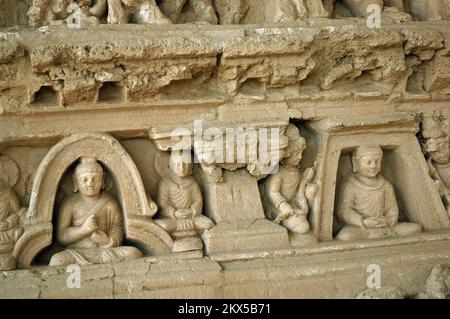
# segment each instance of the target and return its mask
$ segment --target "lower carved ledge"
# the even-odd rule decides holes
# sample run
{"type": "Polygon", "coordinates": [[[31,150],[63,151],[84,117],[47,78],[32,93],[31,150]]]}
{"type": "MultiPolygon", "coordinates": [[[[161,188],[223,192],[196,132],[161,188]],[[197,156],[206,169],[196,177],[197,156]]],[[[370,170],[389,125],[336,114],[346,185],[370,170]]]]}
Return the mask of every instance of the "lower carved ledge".
{"type": "Polygon", "coordinates": [[[195,298],[353,298],[366,289],[367,265],[376,264],[380,266],[383,274],[383,286],[395,286],[402,290],[407,297],[412,297],[420,293],[433,266],[448,263],[450,256],[450,232],[441,231],[401,239],[377,241],[369,243],[323,243],[314,247],[284,251],[261,252],[247,255],[249,260],[239,260],[231,255],[223,256],[202,257],[197,252],[174,254],[146,258],[115,264],[81,266],[81,278],[80,289],[67,289],[67,274],[65,267],[37,267],[32,270],[20,270],[3,272],[0,277],[0,298],[195,298]]]}

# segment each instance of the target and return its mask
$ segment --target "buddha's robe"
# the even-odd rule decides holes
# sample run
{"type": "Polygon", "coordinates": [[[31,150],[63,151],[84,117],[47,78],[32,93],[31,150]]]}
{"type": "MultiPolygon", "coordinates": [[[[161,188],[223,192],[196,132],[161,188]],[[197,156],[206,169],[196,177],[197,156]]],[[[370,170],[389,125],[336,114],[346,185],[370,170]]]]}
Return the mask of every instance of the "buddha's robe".
{"type": "Polygon", "coordinates": [[[18,212],[20,211],[21,207],[17,194],[11,189],[7,187],[0,186],[0,253],[7,253],[11,252],[14,248],[15,244],[22,234],[24,229],[20,226],[18,212]]]}
{"type": "Polygon", "coordinates": [[[193,177],[179,179],[169,176],[162,179],[159,185],[158,198],[158,204],[160,208],[159,217],[154,221],[169,233],[177,232],[181,236],[195,235],[199,231],[209,229],[213,226],[213,222],[207,217],[202,215],[203,199],[200,187],[193,177]],[[194,217],[183,219],[175,217],[175,212],[182,209],[191,209],[194,217]]]}
{"type": "Polygon", "coordinates": [[[345,180],[342,186],[336,214],[345,225],[336,237],[339,240],[352,240],[402,236],[421,232],[421,226],[413,223],[398,223],[399,215],[398,205],[392,185],[381,176],[378,177],[378,181],[373,185],[367,185],[362,183],[357,177],[352,174],[349,178],[345,180]],[[373,228],[368,228],[363,224],[363,220],[370,217],[383,217],[388,219],[393,227],[373,228]]]}
{"type": "Polygon", "coordinates": [[[121,211],[115,199],[110,194],[102,193],[97,202],[90,207],[85,207],[85,204],[81,202],[81,194],[75,194],[63,202],[60,211],[59,219],[57,225],[57,237],[59,242],[63,245],[67,247],[67,249],[52,256],[50,265],[89,264],[94,264],[107,263],[139,258],[143,255],[137,248],[121,246],[123,238],[122,220],[121,211]],[[86,219],[94,214],[98,229],[96,230],[105,232],[109,239],[109,244],[102,246],[92,240],[90,235],[80,238],[79,234],[70,231],[82,226],[86,219]]]}

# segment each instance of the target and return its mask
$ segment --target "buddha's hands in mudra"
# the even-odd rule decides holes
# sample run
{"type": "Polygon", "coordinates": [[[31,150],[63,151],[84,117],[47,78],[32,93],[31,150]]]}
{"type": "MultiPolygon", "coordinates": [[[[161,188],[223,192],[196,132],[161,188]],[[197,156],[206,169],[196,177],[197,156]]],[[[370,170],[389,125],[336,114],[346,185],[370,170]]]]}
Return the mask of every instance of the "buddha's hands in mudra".
{"type": "Polygon", "coordinates": [[[81,227],[82,230],[84,234],[90,235],[96,231],[98,227],[97,223],[95,219],[95,215],[91,215],[85,220],[81,227]]]}
{"type": "Polygon", "coordinates": [[[98,230],[94,232],[93,232],[90,237],[92,241],[93,241],[101,246],[108,246],[110,242],[110,240],[108,236],[105,232],[98,230]]]}
{"type": "Polygon", "coordinates": [[[182,208],[184,209],[180,209],[176,210],[174,214],[177,219],[185,219],[192,218],[194,215],[194,213],[192,209],[188,208],[182,208]]]}
{"type": "Polygon", "coordinates": [[[370,218],[365,218],[363,221],[363,223],[366,228],[381,228],[392,227],[392,219],[385,217],[368,217],[370,218]]]}

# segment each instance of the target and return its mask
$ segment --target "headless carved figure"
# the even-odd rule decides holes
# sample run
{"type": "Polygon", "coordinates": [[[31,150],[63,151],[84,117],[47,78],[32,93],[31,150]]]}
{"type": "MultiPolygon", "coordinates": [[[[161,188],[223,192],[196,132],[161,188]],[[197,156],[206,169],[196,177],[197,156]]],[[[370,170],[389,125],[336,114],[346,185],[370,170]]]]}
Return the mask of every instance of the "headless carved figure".
{"type": "Polygon", "coordinates": [[[80,164],[76,167],[74,177],[77,193],[66,199],[61,206],[56,232],[58,241],[68,249],[52,256],[50,265],[89,264],[107,263],[139,258],[143,255],[137,248],[121,246],[123,238],[122,220],[121,211],[116,201],[112,196],[101,191],[104,180],[103,168],[94,158],[82,158],[80,164]]]}
{"type": "Polygon", "coordinates": [[[352,160],[354,174],[350,175],[343,183],[337,209],[337,215],[345,225],[338,234],[336,239],[345,241],[410,235],[411,234],[420,233],[422,229],[420,225],[412,223],[398,223],[399,211],[393,187],[381,174],[381,164],[383,153],[380,147],[376,146],[361,146],[354,152],[352,160]]]}

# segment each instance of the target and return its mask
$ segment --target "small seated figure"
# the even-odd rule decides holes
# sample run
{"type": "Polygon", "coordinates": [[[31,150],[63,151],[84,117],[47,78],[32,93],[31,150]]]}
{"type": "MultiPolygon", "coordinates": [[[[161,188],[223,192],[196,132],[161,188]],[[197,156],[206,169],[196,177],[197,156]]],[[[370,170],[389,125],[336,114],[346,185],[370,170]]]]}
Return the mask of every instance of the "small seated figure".
{"type": "Polygon", "coordinates": [[[337,215],[341,222],[346,223],[337,235],[335,239],[345,241],[403,236],[419,233],[422,231],[422,226],[414,223],[399,223],[399,210],[393,187],[381,174],[381,166],[383,155],[382,149],[378,146],[360,146],[352,154],[353,173],[343,182],[337,208],[337,215]]]}
{"type": "Polygon", "coordinates": [[[13,189],[0,180],[0,271],[14,269],[16,265],[16,261],[12,253],[16,243],[23,233],[23,229],[20,224],[20,220],[19,215],[21,211],[21,207],[18,196],[13,189]]]}
{"type": "Polygon", "coordinates": [[[195,180],[192,176],[192,163],[188,161],[183,161],[183,156],[176,156],[173,152],[170,157],[169,164],[170,168],[169,175],[163,177],[159,185],[158,198],[158,204],[160,208],[159,217],[153,221],[169,233],[175,241],[173,250],[177,252],[203,249],[203,244],[198,235],[198,234],[213,227],[214,224],[212,220],[202,214],[203,204],[203,198],[199,184],[195,180]]]}
{"type": "Polygon", "coordinates": [[[298,128],[291,123],[286,130],[286,135],[288,138],[288,146],[285,152],[285,157],[276,173],[268,176],[264,182],[263,189],[263,203],[267,217],[288,229],[292,245],[301,245],[314,243],[318,240],[310,233],[310,226],[307,217],[309,210],[308,200],[313,199],[315,195],[313,184],[310,183],[315,173],[313,168],[307,168],[302,176],[299,166],[306,143],[305,139],[301,137],[298,128]],[[307,234],[311,236],[298,236],[307,234]]]}
{"type": "Polygon", "coordinates": [[[122,224],[121,210],[116,200],[110,195],[103,192],[105,175],[102,167],[95,158],[83,157],[75,169],[74,178],[75,194],[70,196],[62,202],[56,227],[56,235],[58,242],[68,249],[51,256],[50,265],[63,265],[76,264],[83,265],[90,264],[113,263],[143,257],[142,253],[135,247],[121,246],[124,235],[122,224]]]}

